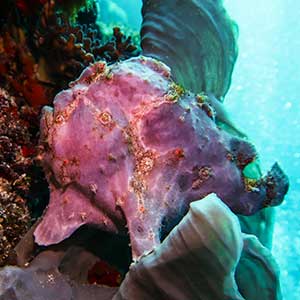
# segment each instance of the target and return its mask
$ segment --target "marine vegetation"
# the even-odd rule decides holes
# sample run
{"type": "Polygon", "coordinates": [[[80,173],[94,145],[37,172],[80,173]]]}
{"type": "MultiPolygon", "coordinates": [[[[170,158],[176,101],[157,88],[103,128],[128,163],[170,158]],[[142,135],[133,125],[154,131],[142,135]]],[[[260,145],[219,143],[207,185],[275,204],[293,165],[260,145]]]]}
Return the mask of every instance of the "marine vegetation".
{"type": "MultiPolygon", "coordinates": [[[[3,62],[0,75],[10,95],[3,90],[3,103],[8,107],[16,107],[15,112],[21,123],[23,117],[19,102],[32,107],[32,111],[41,111],[39,137],[36,128],[27,123],[16,131],[23,139],[14,139],[7,134],[12,146],[5,158],[7,169],[16,173],[17,181],[21,173],[10,157],[28,154],[30,166],[37,164],[43,168],[50,191],[49,203],[43,213],[29,229],[14,249],[14,254],[3,256],[6,262],[10,256],[17,266],[7,266],[0,271],[0,294],[3,300],[22,299],[24,293],[31,299],[162,299],[186,300],[191,299],[247,299],[276,300],[281,298],[278,268],[268,248],[268,237],[273,231],[269,226],[262,232],[256,229],[273,213],[264,214],[266,208],[281,205],[289,185],[288,178],[278,164],[274,163],[270,171],[262,177],[255,147],[230,119],[222,103],[229,88],[237,54],[237,26],[228,16],[221,0],[143,0],[141,39],[142,55],[135,57],[137,48],[115,27],[112,40],[102,45],[101,29],[95,24],[96,6],[89,2],[86,9],[78,10],[78,6],[73,6],[69,16],[65,17],[60,1],[22,1],[15,2],[17,9],[8,14],[11,25],[1,27],[3,62]],[[19,14],[26,16],[20,23],[16,21],[19,14]],[[38,136],[40,142],[30,144],[38,136]],[[29,3],[35,7],[27,11],[29,3]]],[[[15,218],[24,230],[17,233],[10,250],[28,227],[30,202],[24,197],[19,206],[19,213],[15,218]],[[25,226],[19,223],[22,214],[25,218],[25,226]]],[[[6,202],[16,203],[18,189],[12,179],[4,177],[7,181],[3,184],[10,196],[6,202]]],[[[21,156],[21,163],[27,162],[21,156]]]]}

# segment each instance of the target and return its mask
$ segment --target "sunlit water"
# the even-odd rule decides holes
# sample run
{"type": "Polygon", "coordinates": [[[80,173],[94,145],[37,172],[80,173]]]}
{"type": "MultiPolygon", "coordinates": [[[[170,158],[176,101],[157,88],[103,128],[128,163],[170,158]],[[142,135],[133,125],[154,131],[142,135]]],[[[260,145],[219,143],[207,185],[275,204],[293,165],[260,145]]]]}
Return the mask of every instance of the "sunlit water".
{"type": "MultiPolygon", "coordinates": [[[[235,68],[231,88],[226,98],[225,103],[235,122],[251,139],[259,152],[263,170],[269,169],[274,162],[278,161],[290,178],[290,189],[284,203],[277,210],[277,219],[275,227],[272,251],[281,269],[281,280],[283,300],[295,300],[300,299],[300,216],[300,147],[300,0],[223,0],[230,15],[239,24],[239,56],[235,68]]],[[[115,2],[128,14],[127,22],[132,27],[137,28],[141,21],[140,10],[142,0],[120,0],[115,2]]]]}
{"type": "Polygon", "coordinates": [[[274,161],[278,161],[290,178],[290,189],[285,201],[277,210],[277,215],[273,241],[273,254],[280,266],[283,300],[293,300],[300,299],[300,177],[300,40],[299,36],[300,28],[300,2],[296,0],[226,0],[225,4],[230,14],[237,22],[239,26],[239,57],[235,69],[231,88],[226,100],[226,104],[235,121],[251,138],[260,154],[262,165],[264,170],[268,169],[274,161]]]}

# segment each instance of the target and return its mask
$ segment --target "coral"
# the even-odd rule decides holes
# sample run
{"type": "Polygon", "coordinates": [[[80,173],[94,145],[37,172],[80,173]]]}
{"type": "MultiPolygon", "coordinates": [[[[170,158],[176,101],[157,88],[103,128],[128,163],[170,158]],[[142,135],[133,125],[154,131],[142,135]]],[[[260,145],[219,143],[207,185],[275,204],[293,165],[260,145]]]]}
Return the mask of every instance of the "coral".
{"type": "MultiPolygon", "coordinates": [[[[117,289],[102,286],[82,284],[76,282],[72,280],[67,276],[61,273],[59,270],[61,264],[67,254],[61,252],[49,251],[45,251],[36,257],[29,267],[23,269],[15,267],[9,266],[0,271],[0,296],[2,300],[24,300],[24,295],[26,295],[26,299],[37,300],[43,299],[44,300],[60,299],[67,300],[77,300],[84,299],[95,300],[99,299],[107,300],[111,300],[117,289]]],[[[81,268],[73,270],[73,274],[75,273],[80,274],[81,272],[85,273],[86,264],[81,264],[81,268]]],[[[78,259],[82,261],[82,252],[78,259]]]]}
{"type": "Polygon", "coordinates": [[[187,211],[189,203],[214,192],[236,213],[251,215],[267,205],[277,205],[282,201],[288,187],[288,180],[276,163],[267,176],[257,179],[252,186],[248,187],[243,172],[246,163],[255,160],[256,154],[252,145],[219,129],[208,111],[199,105],[199,99],[193,94],[176,87],[172,80],[169,68],[159,61],[144,57],[137,57],[109,66],[102,62],[95,63],[84,71],[78,80],[72,83],[71,88],[58,94],[54,102],[54,109],[48,107],[44,108],[41,123],[41,158],[51,190],[50,203],[44,216],[34,233],[36,241],[41,246],[59,242],[71,235],[77,228],[84,224],[98,224],[103,230],[126,234],[128,228],[133,257],[137,258],[146,251],[152,250],[187,211]]]}
{"type": "MultiPolygon", "coordinates": [[[[13,95],[24,97],[31,106],[39,107],[46,104],[51,104],[55,94],[68,86],[69,82],[77,78],[83,69],[91,63],[102,58],[109,62],[113,62],[137,55],[136,46],[132,45],[131,38],[123,35],[118,28],[114,28],[113,35],[109,40],[104,42],[99,28],[96,24],[96,7],[91,3],[86,5],[91,9],[81,10],[76,22],[71,20],[70,14],[77,15],[78,7],[85,1],[56,1],[20,0],[15,3],[17,9],[3,7],[8,10],[6,19],[0,20],[0,78],[5,88],[13,95]]],[[[13,0],[11,8],[14,4],[13,0]]]]}
{"type": "MultiPolygon", "coordinates": [[[[39,24],[34,33],[34,43],[39,54],[39,64],[45,75],[44,81],[55,86],[56,92],[68,87],[69,82],[77,78],[83,69],[91,63],[100,59],[104,59],[109,62],[114,62],[120,59],[124,59],[134,55],[136,47],[132,45],[130,37],[126,39],[119,29],[115,28],[112,40],[103,45],[101,33],[95,23],[73,25],[68,18],[66,18],[64,13],[60,13],[55,10],[55,4],[54,2],[44,6],[43,12],[39,24]],[[51,64],[47,63],[49,61],[53,62],[51,64]]],[[[83,12],[81,12],[81,20],[82,16],[83,12]]]]}
{"type": "MultiPolygon", "coordinates": [[[[85,283],[87,273],[91,265],[98,261],[97,257],[81,248],[72,246],[66,251],[54,251],[48,250],[41,253],[25,268],[7,267],[0,271],[0,296],[2,300],[23,299],[24,293],[33,300],[38,299],[48,300],[58,297],[65,300],[94,299],[120,300],[125,299],[149,300],[178,299],[182,300],[191,299],[224,299],[247,300],[251,299],[272,300],[281,300],[278,268],[269,251],[261,245],[254,236],[242,234],[237,218],[223,202],[213,193],[204,198],[192,203],[187,214],[158,247],[132,264],[120,286],[111,288],[106,286],[93,284],[89,285],[85,283]]],[[[105,247],[105,243],[100,245],[105,247]]]]}
{"type": "MultiPolygon", "coordinates": [[[[280,299],[280,291],[276,266],[270,254],[255,238],[243,235],[236,218],[232,212],[247,215],[259,214],[257,226],[264,224],[261,212],[263,208],[280,204],[288,188],[288,179],[276,163],[265,177],[261,177],[257,163],[257,154],[253,145],[245,140],[245,135],[236,128],[219,102],[228,90],[237,53],[235,24],[228,17],[220,0],[212,2],[205,0],[183,1],[180,11],[174,5],[174,1],[144,1],[143,12],[142,45],[145,55],[156,57],[170,66],[179,85],[172,80],[169,68],[158,60],[142,57],[121,61],[139,53],[131,41],[115,27],[112,39],[106,42],[95,22],[97,14],[95,1],[32,0],[10,0],[0,4],[0,82],[15,98],[0,89],[0,173],[0,265],[11,261],[26,264],[28,268],[7,267],[0,271],[0,299],[22,299],[25,295],[31,299],[49,298],[80,299],[165,299],[165,289],[176,299],[193,299],[210,297],[214,299],[238,299],[249,298],[280,299]],[[42,218],[36,222],[18,245],[14,254],[13,248],[29,226],[40,214],[47,199],[47,191],[41,170],[37,167],[35,158],[39,159],[45,171],[51,192],[51,200],[42,218]],[[69,87],[55,98],[54,107],[45,107],[42,113],[40,147],[36,147],[38,111],[27,106],[39,107],[46,103],[52,104],[53,94],[69,87]],[[101,237],[89,234],[81,239],[78,233],[96,224],[101,237]],[[109,288],[97,285],[117,286],[127,271],[126,277],[120,288],[109,288]],[[30,263],[27,259],[44,250],[44,246],[50,246],[30,263]],[[85,250],[70,246],[73,241],[76,245],[85,246],[85,250]],[[78,11],[83,3],[91,9],[78,11]],[[248,285],[249,278],[254,278],[254,285],[248,285]],[[128,272],[130,258],[135,259],[128,272]],[[36,248],[32,235],[40,246],[36,248]],[[196,93],[205,92],[197,96],[186,89],[196,93]],[[87,65],[79,79],[75,80],[87,65]]],[[[249,226],[250,232],[262,230],[249,226]]]]}
{"type": "Polygon", "coordinates": [[[0,119],[1,153],[0,151],[1,159],[1,176],[8,180],[18,181],[22,181],[20,178],[22,175],[31,158],[30,157],[35,153],[30,142],[30,134],[28,129],[29,125],[20,117],[20,113],[17,105],[13,98],[9,96],[6,90],[0,89],[0,119]]]}
{"type": "MultiPolygon", "coordinates": [[[[101,41],[101,34],[95,24],[96,19],[91,18],[89,25],[74,25],[66,18],[61,17],[66,14],[64,10],[67,4],[74,15],[83,1],[67,1],[27,0],[9,0],[0,3],[1,12],[0,17],[0,109],[0,166],[1,188],[7,195],[5,199],[22,203],[25,210],[30,212],[30,219],[24,212],[24,217],[28,222],[15,231],[15,237],[7,239],[7,245],[2,247],[7,251],[13,248],[29,225],[35,221],[41,214],[48,200],[48,187],[41,169],[35,161],[35,157],[38,153],[37,142],[39,126],[39,110],[42,105],[51,104],[55,94],[62,89],[67,87],[70,81],[75,79],[85,67],[100,57],[113,61],[126,58],[133,54],[134,47],[130,43],[130,38],[126,38],[118,29],[114,29],[114,36],[111,41],[105,44],[101,41]],[[92,52],[98,50],[94,57],[92,52]],[[4,89],[8,90],[9,94],[4,89]]],[[[88,11],[81,11],[80,15],[82,20],[88,11]]],[[[6,221],[4,231],[4,235],[10,226],[6,221]]],[[[5,211],[8,216],[11,206],[6,206],[5,211]]],[[[1,263],[5,263],[6,257],[2,254],[1,263]]]]}
{"type": "Polygon", "coordinates": [[[242,300],[246,299],[277,300],[281,299],[278,268],[270,252],[260,244],[254,236],[242,234],[237,218],[215,194],[210,194],[204,199],[191,203],[189,212],[162,243],[159,247],[149,254],[143,257],[136,263],[132,265],[117,293],[113,299],[175,299],[185,300],[190,299],[229,299],[242,300]],[[147,288],[145,288],[145,277],[147,281],[147,288]]]}
{"type": "Polygon", "coordinates": [[[13,189],[10,182],[2,177],[0,177],[0,267],[8,263],[8,262],[12,263],[14,259],[14,248],[19,241],[21,237],[25,234],[29,227],[30,223],[30,217],[28,209],[26,205],[26,201],[17,194],[13,189]]]}
{"type": "Polygon", "coordinates": [[[63,14],[57,14],[52,7],[49,9],[45,7],[41,24],[36,31],[34,40],[40,56],[40,63],[46,62],[45,68],[49,77],[45,79],[54,85],[58,85],[56,88],[57,91],[67,87],[68,83],[78,77],[82,70],[91,63],[100,59],[104,59],[109,62],[114,62],[120,59],[128,58],[136,48],[131,43],[130,37],[126,39],[118,28],[114,28],[114,32],[113,39],[105,44],[101,44],[101,36],[99,30],[90,26],[88,27],[84,25],[72,26],[68,19],[63,17],[63,14]],[[56,63],[47,64],[48,60],[56,63]]]}
{"type": "Polygon", "coordinates": [[[16,244],[27,230],[33,220],[29,215],[29,207],[32,208],[37,205],[41,205],[41,210],[45,206],[34,202],[38,200],[36,195],[38,191],[44,190],[40,197],[47,193],[47,186],[43,180],[43,176],[39,167],[35,165],[34,160],[37,149],[37,138],[35,134],[37,130],[37,112],[33,109],[25,105],[18,105],[13,97],[12,97],[4,90],[0,88],[0,166],[1,210],[2,240],[7,242],[6,246],[0,247],[3,251],[0,256],[0,265],[3,264],[16,244]]]}
{"type": "Polygon", "coordinates": [[[34,57],[28,46],[27,40],[23,29],[12,26],[11,28],[3,28],[0,37],[0,78],[3,84],[2,86],[8,89],[14,96],[21,96],[25,98],[27,102],[33,106],[38,106],[48,104],[50,103],[51,93],[50,89],[40,82],[37,75],[37,68],[38,66],[34,57]]]}
{"type": "Polygon", "coordinates": [[[95,50],[95,54],[109,62],[114,62],[132,57],[136,53],[137,47],[131,43],[131,36],[127,37],[122,33],[118,27],[114,27],[113,30],[113,36],[111,40],[109,41],[103,46],[98,49],[95,50]]]}
{"type": "Polygon", "coordinates": [[[104,59],[109,62],[114,62],[121,59],[125,59],[134,55],[136,47],[131,44],[131,37],[126,38],[118,28],[114,28],[113,34],[113,38],[105,44],[102,43],[100,31],[95,25],[89,24],[89,28],[85,25],[72,25],[68,19],[64,17],[64,14],[56,12],[54,2],[52,6],[45,5],[40,24],[37,28],[34,35],[34,42],[40,55],[40,65],[43,66],[48,77],[44,80],[56,86],[56,91],[62,90],[68,86],[68,83],[78,77],[82,70],[91,63],[100,59],[104,59]],[[51,64],[46,63],[50,60],[51,64]]]}
{"type": "Polygon", "coordinates": [[[222,99],[228,91],[231,81],[231,76],[237,56],[237,26],[229,17],[223,5],[223,0],[204,0],[182,1],[179,7],[177,2],[172,0],[154,0],[148,1],[144,0],[142,8],[143,20],[141,32],[141,46],[143,50],[143,55],[155,58],[165,63],[171,68],[175,81],[194,93],[206,92],[211,93],[218,99],[222,99]]]}
{"type": "Polygon", "coordinates": [[[234,279],[235,270],[241,255],[243,245],[240,227],[237,219],[223,202],[213,193],[201,200],[191,203],[189,211],[181,221],[171,232],[158,248],[148,255],[142,257],[139,261],[132,265],[123,282],[118,292],[116,299],[164,299],[166,290],[170,299],[178,299],[182,300],[193,299],[229,299],[242,300],[234,279]],[[145,276],[147,280],[147,289],[142,288],[145,276]]]}
{"type": "Polygon", "coordinates": [[[280,288],[279,273],[280,275],[279,268],[274,259],[270,251],[262,246],[262,245],[255,236],[243,234],[243,250],[236,271],[235,276],[241,295],[246,299],[278,300],[282,299],[280,288]],[[249,288],[250,285],[256,288],[249,288]]]}

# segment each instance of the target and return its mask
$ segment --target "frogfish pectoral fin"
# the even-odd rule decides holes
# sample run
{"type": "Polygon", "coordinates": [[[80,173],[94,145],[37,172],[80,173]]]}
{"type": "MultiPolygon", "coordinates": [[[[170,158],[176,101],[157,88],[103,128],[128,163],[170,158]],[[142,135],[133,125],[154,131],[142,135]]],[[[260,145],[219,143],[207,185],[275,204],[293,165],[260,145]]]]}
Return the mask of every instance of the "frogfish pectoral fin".
{"type": "Polygon", "coordinates": [[[82,225],[87,224],[97,224],[99,225],[108,231],[116,231],[115,226],[109,218],[99,209],[83,194],[77,189],[70,185],[67,189],[63,191],[59,189],[52,189],[50,202],[45,213],[42,217],[42,220],[35,230],[34,233],[35,241],[37,244],[45,246],[58,243],[67,238],[82,225]]]}

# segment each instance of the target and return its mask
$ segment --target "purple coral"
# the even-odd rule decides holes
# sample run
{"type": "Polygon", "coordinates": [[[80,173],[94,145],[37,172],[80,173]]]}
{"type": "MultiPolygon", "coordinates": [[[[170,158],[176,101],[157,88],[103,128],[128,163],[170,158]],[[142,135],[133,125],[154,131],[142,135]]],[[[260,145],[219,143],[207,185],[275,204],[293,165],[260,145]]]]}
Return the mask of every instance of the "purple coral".
{"type": "Polygon", "coordinates": [[[101,229],[118,233],[129,232],[133,257],[135,258],[159,244],[162,236],[171,229],[187,211],[190,202],[200,199],[213,192],[217,194],[234,212],[247,215],[252,214],[268,204],[276,204],[282,201],[288,185],[287,178],[276,163],[268,176],[249,185],[241,172],[248,161],[254,161],[256,154],[252,145],[217,128],[213,117],[194,94],[185,91],[170,79],[170,70],[166,65],[154,59],[143,57],[137,57],[108,67],[105,63],[99,62],[87,68],[69,90],[62,91],[54,100],[54,109],[48,107],[44,108],[41,124],[42,161],[51,190],[50,203],[42,221],[34,232],[37,244],[46,245],[59,242],[71,235],[77,228],[84,224],[98,224],[101,229]]]}

